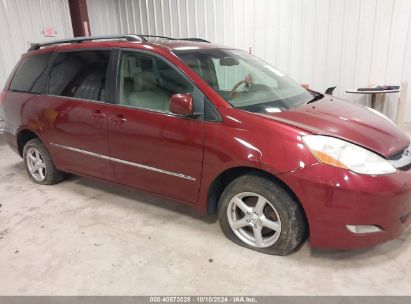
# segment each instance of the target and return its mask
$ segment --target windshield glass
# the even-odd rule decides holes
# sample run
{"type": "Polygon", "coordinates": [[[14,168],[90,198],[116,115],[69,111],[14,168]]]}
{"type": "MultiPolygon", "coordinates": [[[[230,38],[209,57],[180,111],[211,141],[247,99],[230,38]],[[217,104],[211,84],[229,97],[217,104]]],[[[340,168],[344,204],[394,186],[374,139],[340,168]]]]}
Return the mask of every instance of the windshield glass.
{"type": "Polygon", "coordinates": [[[174,50],[175,54],[182,60],[228,102],[234,107],[253,112],[268,113],[279,112],[305,104],[313,100],[314,95],[270,65],[259,59],[243,51],[238,50],[220,49],[191,49],[189,50],[174,50]]]}

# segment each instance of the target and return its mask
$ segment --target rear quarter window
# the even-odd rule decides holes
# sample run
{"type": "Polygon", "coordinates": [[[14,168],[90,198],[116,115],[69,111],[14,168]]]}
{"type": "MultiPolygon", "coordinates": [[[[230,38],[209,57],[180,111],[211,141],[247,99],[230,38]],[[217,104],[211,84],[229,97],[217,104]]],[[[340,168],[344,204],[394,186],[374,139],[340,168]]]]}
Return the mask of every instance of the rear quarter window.
{"type": "Polygon", "coordinates": [[[52,54],[52,52],[29,56],[23,59],[18,68],[12,80],[10,85],[9,90],[28,93],[37,94],[41,93],[41,89],[42,85],[46,72],[48,63],[52,54]]]}

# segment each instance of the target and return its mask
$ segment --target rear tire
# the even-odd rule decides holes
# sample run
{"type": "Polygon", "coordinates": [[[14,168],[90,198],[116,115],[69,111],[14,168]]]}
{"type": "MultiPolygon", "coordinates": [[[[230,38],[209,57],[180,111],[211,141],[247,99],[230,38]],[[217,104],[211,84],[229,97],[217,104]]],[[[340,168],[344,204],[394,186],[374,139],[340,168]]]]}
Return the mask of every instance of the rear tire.
{"type": "Polygon", "coordinates": [[[288,255],[296,249],[303,243],[307,230],[307,226],[304,213],[300,205],[283,187],[271,180],[256,174],[248,174],[239,177],[229,184],[223,192],[220,199],[218,215],[221,227],[226,237],[238,245],[258,251],[266,254],[277,255],[288,255]]]}
{"type": "Polygon", "coordinates": [[[35,138],[27,142],[23,150],[23,157],[26,170],[29,176],[32,181],[38,184],[47,185],[52,185],[60,182],[64,180],[65,175],[62,171],[57,170],[53,163],[50,155],[47,150],[44,146],[39,139],[35,138]]]}

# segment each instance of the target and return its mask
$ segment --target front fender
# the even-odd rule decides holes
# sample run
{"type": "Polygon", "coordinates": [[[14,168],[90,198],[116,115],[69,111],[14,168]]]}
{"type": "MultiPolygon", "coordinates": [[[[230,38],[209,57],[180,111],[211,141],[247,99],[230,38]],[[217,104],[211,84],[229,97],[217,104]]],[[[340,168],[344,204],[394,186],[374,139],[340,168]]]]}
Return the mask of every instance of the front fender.
{"type": "Polygon", "coordinates": [[[223,119],[222,123],[205,123],[205,134],[204,149],[203,172],[197,208],[201,211],[207,210],[208,191],[216,178],[224,171],[234,168],[253,168],[264,171],[275,176],[317,163],[317,160],[302,142],[301,136],[308,133],[292,126],[266,119],[254,114],[230,108],[227,113],[220,109],[223,119]]]}

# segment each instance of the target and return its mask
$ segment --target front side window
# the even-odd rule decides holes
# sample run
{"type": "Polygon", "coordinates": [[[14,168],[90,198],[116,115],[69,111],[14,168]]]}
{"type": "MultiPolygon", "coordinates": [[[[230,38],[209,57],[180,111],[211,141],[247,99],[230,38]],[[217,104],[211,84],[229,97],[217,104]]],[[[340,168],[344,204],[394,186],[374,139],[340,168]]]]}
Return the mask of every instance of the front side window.
{"type": "Polygon", "coordinates": [[[193,94],[194,86],[172,66],[165,61],[155,56],[144,53],[123,51],[121,55],[119,78],[119,104],[137,108],[169,113],[169,100],[172,95],[182,93],[188,93],[193,94]]]}
{"type": "Polygon", "coordinates": [[[14,91],[31,93],[34,94],[38,94],[41,92],[41,88],[42,84],[49,60],[53,52],[51,52],[41,54],[29,56],[23,59],[16,72],[10,85],[10,90],[14,91]]]}
{"type": "Polygon", "coordinates": [[[61,96],[98,101],[106,101],[105,89],[106,83],[106,78],[110,55],[110,51],[102,50],[96,50],[94,51],[86,51],[64,52],[58,53],[53,63],[49,79],[48,92],[51,95],[61,96]]]}
{"type": "Polygon", "coordinates": [[[191,50],[174,50],[175,54],[181,58],[186,64],[204,80],[221,96],[234,107],[253,112],[267,113],[279,112],[305,104],[313,99],[313,95],[303,88],[298,84],[270,65],[247,53],[239,50],[219,49],[195,49],[191,50]]]}

